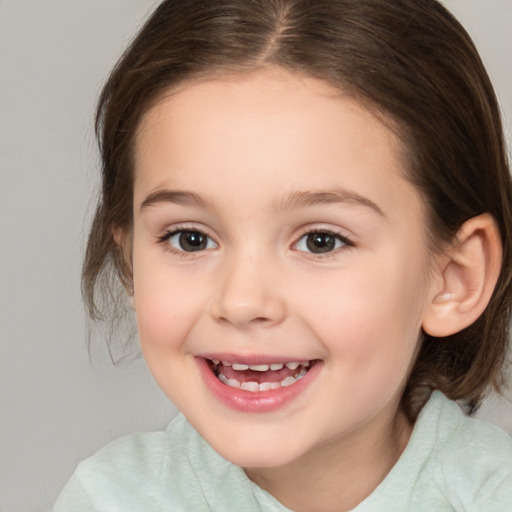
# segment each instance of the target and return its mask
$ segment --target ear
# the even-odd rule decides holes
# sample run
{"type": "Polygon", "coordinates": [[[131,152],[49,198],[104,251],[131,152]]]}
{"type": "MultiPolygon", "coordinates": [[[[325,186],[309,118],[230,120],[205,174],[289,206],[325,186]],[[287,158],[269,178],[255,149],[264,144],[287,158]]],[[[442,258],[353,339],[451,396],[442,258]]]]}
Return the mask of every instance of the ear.
{"type": "Polygon", "coordinates": [[[455,334],[475,322],[488,305],[500,273],[502,257],[502,245],[499,230],[493,217],[487,213],[470,219],[464,223],[458,232],[451,248],[437,259],[438,278],[434,284],[430,299],[425,312],[422,325],[425,332],[431,336],[443,337],[455,334]]]}
{"type": "Polygon", "coordinates": [[[121,280],[124,287],[129,297],[130,301],[133,307],[133,281],[132,258],[132,237],[130,232],[123,228],[119,227],[112,227],[111,232],[115,243],[118,248],[120,254],[119,261],[121,268],[122,277],[121,280]]]}

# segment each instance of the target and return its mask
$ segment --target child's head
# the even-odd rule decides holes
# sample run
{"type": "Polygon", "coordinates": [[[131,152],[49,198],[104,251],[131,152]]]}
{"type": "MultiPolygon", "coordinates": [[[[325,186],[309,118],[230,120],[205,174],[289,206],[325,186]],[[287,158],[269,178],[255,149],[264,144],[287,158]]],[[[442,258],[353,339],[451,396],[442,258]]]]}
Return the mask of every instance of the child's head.
{"type": "MultiPolygon", "coordinates": [[[[357,131],[356,145],[362,162],[380,169],[376,155],[382,156],[384,169],[392,160],[398,167],[394,178],[376,177],[373,185],[392,186],[387,192],[389,198],[396,190],[392,179],[403,180],[422,200],[420,208],[411,198],[411,226],[421,221],[422,235],[417,244],[424,244],[428,258],[419,263],[425,269],[424,279],[439,284],[439,294],[427,297],[428,291],[417,290],[430,300],[432,312],[416,326],[419,342],[408,356],[413,364],[403,393],[403,403],[409,416],[414,417],[431,389],[439,388],[450,397],[476,406],[490,384],[497,384],[508,342],[512,265],[512,190],[498,107],[490,81],[467,33],[436,0],[164,0],[119,62],[105,87],[98,108],[97,127],[103,163],[103,190],[89,240],[84,268],[84,291],[92,313],[97,313],[93,291],[105,281],[107,273],[116,273],[129,293],[134,293],[137,310],[137,285],[134,290],[132,233],[143,202],[156,204],[162,197],[154,194],[134,201],[134,182],[144,183],[142,165],[136,165],[136,157],[147,166],[165,145],[156,143],[151,161],[150,140],[158,140],[158,126],[169,135],[169,146],[179,151],[176,140],[186,143],[182,135],[171,141],[174,128],[182,121],[185,132],[193,135],[191,126],[195,115],[197,131],[200,132],[199,106],[205,112],[205,123],[212,122],[211,104],[205,102],[217,98],[220,105],[230,96],[243,117],[241,98],[256,100],[247,106],[247,123],[265,111],[265,98],[274,109],[282,87],[289,83],[289,101],[283,95],[283,113],[296,104],[298,113],[319,112],[330,103],[342,105],[338,118],[355,127],[351,133],[340,131],[340,148],[357,131]],[[477,240],[492,245],[492,226],[497,226],[502,242],[502,266],[491,298],[495,278],[463,271],[477,251],[486,254],[477,240]],[[373,147],[374,141],[387,141],[394,160],[384,152],[385,146],[373,147]],[[449,262],[448,278],[432,262],[449,262]],[[177,114],[173,125],[166,128],[166,120],[177,114]],[[260,105],[254,87],[262,87],[260,105]],[[463,289],[466,299],[461,300],[457,294],[463,289]],[[456,253],[470,239],[464,252],[456,253]],[[473,282],[487,280],[480,288],[473,282]]],[[[165,241],[188,232],[190,249],[216,249],[224,243],[214,240],[220,221],[195,213],[188,219],[180,215],[179,234],[159,233],[165,241]],[[206,231],[209,243],[197,233],[206,231]]],[[[294,189],[294,176],[288,167],[281,176],[277,171],[268,192],[294,189]]],[[[388,216],[368,198],[351,197],[350,200],[369,212],[361,214],[361,224],[367,216],[388,216]]],[[[223,159],[221,131],[226,128],[226,152],[236,150],[230,146],[229,127],[211,126],[212,140],[223,159]]],[[[402,270],[404,275],[418,264],[413,258],[424,253],[411,242],[402,270]]],[[[169,204],[208,206],[192,196],[164,198],[169,204]]],[[[384,295],[370,303],[385,310],[392,299],[376,286],[370,291],[384,295]]],[[[219,176],[226,188],[258,183],[219,176]]],[[[208,268],[194,285],[223,288],[221,283],[208,283],[208,268]]],[[[324,235],[329,225],[305,216],[304,223],[316,222],[316,233],[324,235]]],[[[316,200],[332,209],[340,199],[325,196],[316,200]]],[[[333,323],[332,309],[326,305],[324,323],[333,323]]],[[[322,301],[322,294],[310,289],[311,301],[322,301]]],[[[348,312],[340,311],[340,338],[348,312]]],[[[355,176],[356,163],[351,171],[340,165],[339,172],[355,176]]],[[[174,280],[186,303],[188,290],[174,280]]],[[[186,165],[181,172],[179,185],[187,183],[186,165]]],[[[353,282],[354,308],[361,297],[353,282]]],[[[212,149],[203,146],[195,148],[199,157],[212,149]]],[[[177,326],[182,321],[179,314],[168,311],[177,326]]],[[[314,244],[338,243],[321,236],[314,244]]],[[[282,128],[293,133],[300,120],[282,128]]],[[[190,265],[182,264],[181,273],[190,276],[190,265]]],[[[499,266],[499,250],[494,250],[493,264],[499,266]]],[[[325,164],[325,153],[310,156],[325,164]]],[[[254,268],[265,274],[265,267],[254,260],[254,268]]],[[[234,120],[226,102],[226,122],[234,120]]],[[[326,135],[332,132],[324,125],[317,125],[326,135]]],[[[256,138],[261,135],[255,128],[254,148],[260,144],[256,138]]],[[[295,183],[303,186],[300,169],[295,183]]],[[[340,282],[340,293],[350,293],[340,282]]],[[[283,352],[272,345],[273,355],[283,352]]],[[[218,345],[207,352],[219,353],[218,345]]],[[[272,275],[278,284],[282,276],[272,275]]]]}

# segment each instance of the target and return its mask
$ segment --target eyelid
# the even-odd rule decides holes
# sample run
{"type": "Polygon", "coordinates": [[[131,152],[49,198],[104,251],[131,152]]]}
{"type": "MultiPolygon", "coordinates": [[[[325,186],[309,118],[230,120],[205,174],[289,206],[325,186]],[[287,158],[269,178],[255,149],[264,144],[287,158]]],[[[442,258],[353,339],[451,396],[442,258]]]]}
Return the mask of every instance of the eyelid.
{"type": "Polygon", "coordinates": [[[339,251],[349,249],[357,246],[352,237],[347,235],[345,230],[330,228],[323,226],[313,226],[309,225],[301,229],[295,238],[295,242],[291,246],[293,250],[310,255],[309,257],[313,257],[317,259],[322,258],[328,258],[338,254],[339,251]],[[296,248],[300,241],[306,236],[317,233],[330,235],[343,242],[343,245],[330,251],[323,253],[316,253],[300,250],[296,248]]]}
{"type": "MultiPolygon", "coordinates": [[[[313,225],[309,224],[301,228],[294,238],[294,242],[290,245],[292,250],[306,255],[310,258],[319,259],[325,259],[335,256],[341,251],[345,251],[357,246],[352,235],[347,235],[347,230],[336,227],[328,227],[324,225],[313,225]],[[323,253],[319,253],[297,249],[297,246],[301,239],[310,234],[316,233],[324,233],[332,236],[343,243],[342,247],[337,247],[330,251],[323,253]]],[[[219,248],[220,244],[216,239],[216,236],[211,234],[211,230],[206,227],[191,223],[184,223],[170,226],[166,228],[158,235],[156,235],[157,243],[163,245],[165,250],[180,257],[187,258],[197,258],[212,250],[219,248]],[[199,233],[209,238],[216,246],[212,248],[207,248],[195,251],[187,251],[174,247],[168,242],[171,237],[182,232],[188,232],[186,231],[199,233]]]]}
{"type": "Polygon", "coordinates": [[[189,257],[199,257],[208,251],[210,251],[219,247],[219,243],[215,239],[215,237],[210,234],[207,229],[190,224],[179,224],[167,228],[160,234],[156,236],[157,242],[159,245],[163,245],[165,250],[175,255],[186,258],[189,257]],[[169,243],[170,238],[182,232],[197,232],[209,238],[215,244],[215,248],[209,248],[196,251],[187,251],[176,248],[169,243]]]}
{"type": "Polygon", "coordinates": [[[208,235],[204,233],[200,232],[196,230],[179,230],[172,233],[170,233],[166,240],[169,244],[172,247],[178,251],[183,252],[199,252],[207,250],[218,247],[217,243],[208,235]],[[190,250],[190,251],[177,247],[173,242],[176,237],[181,243],[181,236],[184,234],[197,234],[206,239],[206,247],[195,250],[190,250]],[[213,247],[210,246],[213,245],[213,247]]]}
{"type": "Polygon", "coordinates": [[[215,239],[215,235],[211,234],[211,229],[201,223],[197,222],[188,222],[179,222],[175,224],[171,224],[164,227],[156,236],[157,239],[163,239],[169,236],[178,232],[185,231],[189,231],[198,232],[210,237],[210,238],[215,239]]]}

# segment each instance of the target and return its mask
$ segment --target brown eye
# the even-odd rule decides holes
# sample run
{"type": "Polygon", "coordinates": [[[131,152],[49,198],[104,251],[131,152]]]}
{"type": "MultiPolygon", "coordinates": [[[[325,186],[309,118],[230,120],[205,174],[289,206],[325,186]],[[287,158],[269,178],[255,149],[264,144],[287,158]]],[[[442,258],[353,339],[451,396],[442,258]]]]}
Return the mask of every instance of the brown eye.
{"type": "Polygon", "coordinates": [[[177,231],[171,234],[168,239],[168,243],[173,247],[178,250],[186,252],[190,252],[201,251],[209,249],[216,248],[217,244],[208,236],[200,231],[186,230],[180,230],[182,231],[177,231]]]}
{"type": "Polygon", "coordinates": [[[315,254],[319,254],[331,252],[345,245],[349,245],[349,241],[337,234],[329,232],[310,232],[301,237],[296,246],[297,250],[315,254]]]}

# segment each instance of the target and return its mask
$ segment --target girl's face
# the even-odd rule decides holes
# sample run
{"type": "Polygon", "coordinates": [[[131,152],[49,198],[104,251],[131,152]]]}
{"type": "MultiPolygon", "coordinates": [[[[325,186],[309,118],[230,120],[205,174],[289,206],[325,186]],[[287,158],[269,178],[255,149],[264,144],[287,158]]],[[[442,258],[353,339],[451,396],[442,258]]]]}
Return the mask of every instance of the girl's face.
{"type": "Polygon", "coordinates": [[[433,275],[428,270],[423,206],[417,190],[405,179],[399,141],[389,129],[361,105],[322,82],[269,69],[245,76],[196,82],[164,98],[147,113],[139,128],[135,152],[133,255],[134,300],[141,344],[148,366],[162,389],[210,444],[222,455],[242,467],[282,466],[326,448],[353,446],[388,436],[397,416],[402,390],[415,355],[422,319],[433,293],[433,275]]]}

